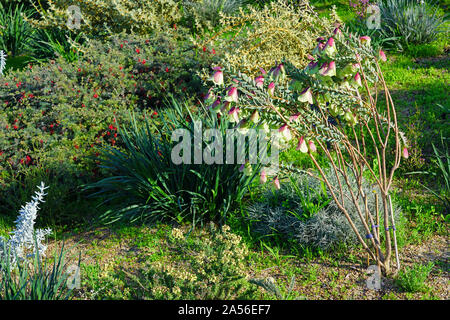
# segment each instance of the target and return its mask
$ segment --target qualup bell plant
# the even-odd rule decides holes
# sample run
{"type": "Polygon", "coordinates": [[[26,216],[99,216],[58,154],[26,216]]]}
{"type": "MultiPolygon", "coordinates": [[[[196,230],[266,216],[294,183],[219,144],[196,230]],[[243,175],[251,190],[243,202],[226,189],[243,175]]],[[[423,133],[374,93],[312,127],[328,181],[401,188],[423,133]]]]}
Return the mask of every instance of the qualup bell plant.
{"type": "MultiPolygon", "coordinates": [[[[346,218],[361,244],[370,256],[385,273],[389,273],[394,247],[398,269],[400,267],[396,242],[395,224],[390,196],[393,176],[400,163],[403,148],[407,148],[407,141],[398,129],[396,113],[392,99],[379,66],[379,61],[386,59],[384,52],[374,50],[370,44],[370,38],[366,36],[361,37],[350,34],[338,27],[328,37],[319,37],[314,49],[308,56],[310,63],[302,70],[287,62],[281,62],[269,71],[261,69],[261,75],[252,78],[225,65],[217,68],[213,81],[214,85],[210,92],[216,99],[209,110],[233,117],[239,126],[278,129],[285,147],[293,144],[288,142],[293,139],[297,140],[296,148],[309,156],[318,172],[317,177],[325,183],[333,199],[346,218]],[[346,206],[348,202],[353,203],[358,217],[363,224],[365,235],[359,232],[346,206]],[[337,183],[332,184],[327,176],[328,169],[319,164],[317,157],[318,153],[327,158],[332,174],[336,176],[337,183]],[[368,180],[376,185],[379,192],[369,194],[364,187],[368,180]],[[368,204],[370,196],[375,198],[376,208],[370,212],[368,204]],[[381,106],[378,102],[380,91],[384,96],[385,106],[381,106]],[[344,187],[349,189],[350,193],[344,193],[344,187]]],[[[271,179],[278,190],[283,179],[279,174],[271,179]]],[[[269,181],[267,171],[264,167],[261,172],[261,182],[269,181]]]]}

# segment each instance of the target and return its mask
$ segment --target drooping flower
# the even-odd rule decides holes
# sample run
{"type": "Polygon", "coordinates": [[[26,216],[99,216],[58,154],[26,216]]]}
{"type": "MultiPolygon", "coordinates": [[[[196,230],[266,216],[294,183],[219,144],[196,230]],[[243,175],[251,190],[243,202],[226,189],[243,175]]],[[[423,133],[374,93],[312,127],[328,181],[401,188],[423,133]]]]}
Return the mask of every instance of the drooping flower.
{"type": "Polygon", "coordinates": [[[253,123],[257,124],[259,121],[259,115],[258,110],[255,110],[250,117],[250,119],[253,123]]]}
{"type": "Polygon", "coordinates": [[[321,70],[320,68],[319,73],[323,76],[330,76],[328,77],[335,76],[336,74],[336,66],[334,61],[331,61],[331,62],[327,64],[325,63],[323,64],[321,70]]]}
{"type": "Polygon", "coordinates": [[[312,61],[306,66],[305,71],[306,73],[312,75],[318,72],[319,68],[318,67],[318,63],[313,61],[312,61]]]}
{"type": "Polygon", "coordinates": [[[275,84],[276,83],[272,82],[268,85],[268,92],[270,96],[273,96],[274,94],[274,90],[275,84]]]}
{"type": "Polygon", "coordinates": [[[297,113],[295,114],[291,116],[290,115],[289,121],[294,122],[296,122],[294,123],[298,122],[298,119],[300,115],[300,113],[297,113]]]}
{"type": "Polygon", "coordinates": [[[276,189],[279,190],[281,188],[280,183],[278,176],[276,176],[273,181],[273,183],[276,189]]]}
{"type": "Polygon", "coordinates": [[[211,79],[216,85],[223,85],[224,81],[223,72],[222,72],[220,67],[215,67],[214,70],[216,70],[211,79]]]}
{"type": "Polygon", "coordinates": [[[313,104],[313,99],[310,87],[308,87],[302,91],[298,97],[298,101],[301,102],[308,102],[309,104],[313,104]]]}
{"type": "Polygon", "coordinates": [[[239,121],[239,114],[238,116],[239,109],[236,107],[232,107],[228,113],[230,121],[230,122],[234,123],[238,123],[239,121]]]}
{"type": "Polygon", "coordinates": [[[264,77],[263,76],[259,76],[255,78],[256,87],[261,88],[263,87],[264,79],[264,77]]]}
{"type": "Polygon", "coordinates": [[[309,141],[309,150],[312,152],[316,152],[317,150],[316,146],[313,141],[309,141]]]}
{"type": "Polygon", "coordinates": [[[236,87],[232,87],[228,90],[227,95],[225,98],[226,101],[233,102],[238,102],[238,92],[236,87]]]}
{"type": "Polygon", "coordinates": [[[360,38],[360,42],[363,44],[367,44],[367,46],[370,46],[371,40],[372,39],[368,36],[361,36],[360,38]]]}
{"type": "Polygon", "coordinates": [[[302,153],[306,153],[308,150],[306,143],[306,141],[305,141],[303,136],[299,138],[298,144],[296,150],[298,150],[302,152],[302,153]]]}
{"type": "Polygon", "coordinates": [[[207,91],[209,92],[205,95],[204,100],[207,103],[211,103],[215,98],[216,100],[216,97],[212,89],[214,88],[211,88],[207,91]]]}
{"type": "Polygon", "coordinates": [[[352,80],[352,84],[356,87],[360,87],[362,86],[361,79],[359,72],[357,72],[353,78],[352,80]]]}
{"type": "Polygon", "coordinates": [[[287,141],[291,140],[292,136],[289,128],[287,124],[283,124],[279,129],[278,132],[281,133],[282,137],[286,139],[287,141]]]}
{"type": "Polygon", "coordinates": [[[381,48],[379,51],[379,56],[382,61],[385,62],[387,61],[387,58],[383,50],[381,48]]]}
{"type": "Polygon", "coordinates": [[[327,42],[323,50],[323,54],[324,53],[330,57],[334,56],[336,52],[336,48],[334,39],[331,37],[330,37],[327,42]]]}
{"type": "Polygon", "coordinates": [[[404,147],[402,153],[403,158],[408,159],[409,155],[409,153],[407,147],[404,147]]]}
{"type": "Polygon", "coordinates": [[[264,184],[265,183],[267,182],[267,177],[265,169],[263,168],[260,173],[260,183],[264,184]]]}
{"type": "Polygon", "coordinates": [[[208,108],[208,109],[216,111],[217,106],[219,106],[221,101],[220,102],[220,98],[217,98],[208,108]]]}

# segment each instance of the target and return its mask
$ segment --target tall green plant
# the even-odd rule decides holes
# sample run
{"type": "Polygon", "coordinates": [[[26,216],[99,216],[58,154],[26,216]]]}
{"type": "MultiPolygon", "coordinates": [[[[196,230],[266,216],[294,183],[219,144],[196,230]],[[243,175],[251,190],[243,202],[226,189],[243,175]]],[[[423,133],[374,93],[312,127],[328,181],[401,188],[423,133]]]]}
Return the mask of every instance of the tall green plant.
{"type": "Polygon", "coordinates": [[[404,49],[411,45],[428,43],[436,39],[439,34],[444,31],[449,32],[443,28],[446,17],[439,12],[439,7],[427,1],[405,0],[384,0],[379,2],[380,11],[382,24],[381,25],[380,35],[384,38],[391,38],[395,36],[396,40],[389,42],[394,46],[404,49]]]}
{"type": "MultiPolygon", "coordinates": [[[[120,128],[119,133],[123,140],[125,152],[109,146],[102,149],[101,167],[107,170],[110,176],[96,183],[89,185],[87,189],[98,189],[93,195],[106,197],[105,203],[108,203],[114,207],[101,216],[101,221],[112,222],[124,219],[130,221],[151,221],[169,219],[179,221],[188,218],[196,222],[211,221],[225,222],[227,214],[235,202],[240,200],[257,172],[249,175],[242,175],[239,171],[241,164],[185,164],[174,164],[171,158],[172,148],[177,144],[171,140],[173,129],[184,128],[194,137],[196,121],[201,121],[203,128],[215,128],[219,129],[225,142],[226,129],[231,128],[231,124],[225,119],[218,120],[202,110],[194,114],[178,103],[173,100],[173,108],[161,112],[161,124],[152,128],[147,118],[141,127],[133,116],[130,129],[120,128]]],[[[202,141],[202,151],[206,147],[206,143],[202,141]]]]}
{"type": "Polygon", "coordinates": [[[23,4],[12,3],[4,5],[0,1],[0,25],[4,27],[1,31],[0,44],[0,48],[8,53],[8,55],[15,56],[24,53],[27,49],[34,31],[30,24],[23,17],[31,17],[33,13],[33,9],[26,9],[23,4]]]}
{"type": "MultiPolygon", "coordinates": [[[[73,288],[70,284],[69,279],[69,274],[64,270],[65,266],[64,261],[65,255],[64,244],[59,253],[55,252],[54,262],[51,266],[47,260],[43,261],[38,251],[34,256],[31,263],[27,260],[23,260],[14,265],[11,264],[11,260],[8,253],[0,259],[0,300],[66,300],[70,298],[73,288]]],[[[7,253],[6,244],[3,249],[7,253]]]]}

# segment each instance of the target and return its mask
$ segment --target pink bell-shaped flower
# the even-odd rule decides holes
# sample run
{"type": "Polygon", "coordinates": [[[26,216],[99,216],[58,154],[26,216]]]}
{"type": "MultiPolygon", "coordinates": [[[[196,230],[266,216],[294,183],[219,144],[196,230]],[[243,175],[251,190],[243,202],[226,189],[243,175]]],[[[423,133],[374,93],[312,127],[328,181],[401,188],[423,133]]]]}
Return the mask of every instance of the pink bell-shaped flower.
{"type": "Polygon", "coordinates": [[[301,102],[308,102],[309,104],[313,104],[313,99],[310,87],[308,87],[302,91],[298,97],[298,101],[301,102]]]}
{"type": "Polygon", "coordinates": [[[260,173],[260,183],[263,184],[267,182],[267,175],[265,169],[263,168],[260,173]]]}
{"type": "Polygon", "coordinates": [[[239,109],[236,107],[232,107],[228,113],[229,118],[231,123],[238,123],[239,121],[239,114],[238,116],[239,109]]]}
{"type": "Polygon", "coordinates": [[[261,88],[263,88],[264,81],[264,77],[263,76],[259,76],[255,78],[256,87],[261,88]]]}
{"type": "Polygon", "coordinates": [[[299,140],[298,143],[296,150],[298,150],[302,152],[302,153],[306,153],[308,150],[306,142],[304,139],[303,135],[299,140]]]}
{"type": "Polygon", "coordinates": [[[366,45],[370,46],[371,40],[372,39],[368,36],[361,36],[360,38],[360,42],[363,44],[368,44],[366,45]]]}
{"type": "Polygon", "coordinates": [[[382,61],[385,62],[387,61],[387,58],[385,53],[381,48],[379,51],[379,56],[382,61]]]}
{"type": "Polygon", "coordinates": [[[276,176],[273,181],[273,183],[276,189],[279,190],[281,188],[280,183],[278,176],[276,176]]]}
{"type": "Polygon", "coordinates": [[[409,155],[408,149],[405,147],[404,146],[402,153],[403,158],[408,159],[409,155]]]}
{"type": "Polygon", "coordinates": [[[221,67],[215,67],[214,70],[216,70],[211,79],[214,83],[214,84],[219,85],[223,85],[224,81],[224,78],[223,73],[220,68],[221,67]]]}
{"type": "Polygon", "coordinates": [[[238,92],[236,87],[231,87],[228,91],[225,100],[231,102],[238,102],[238,92]]]}
{"type": "Polygon", "coordinates": [[[309,141],[309,150],[312,152],[316,152],[317,150],[316,146],[313,141],[309,141]]]}
{"type": "Polygon", "coordinates": [[[270,96],[273,96],[274,94],[274,90],[275,84],[276,83],[272,82],[268,85],[268,92],[270,96]]]}

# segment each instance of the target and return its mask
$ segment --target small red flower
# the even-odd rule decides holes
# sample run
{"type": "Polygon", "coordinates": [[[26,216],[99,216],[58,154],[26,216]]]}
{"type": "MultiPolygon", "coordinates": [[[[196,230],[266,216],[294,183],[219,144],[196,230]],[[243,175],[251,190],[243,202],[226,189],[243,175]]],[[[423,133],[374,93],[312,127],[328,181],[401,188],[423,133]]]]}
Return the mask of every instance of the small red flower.
{"type": "Polygon", "coordinates": [[[93,96],[94,98],[98,98],[98,94],[96,92],[93,96]]]}
{"type": "Polygon", "coordinates": [[[74,145],[75,149],[79,149],[79,146],[78,145],[74,145]]]}
{"type": "Polygon", "coordinates": [[[18,126],[16,125],[15,125],[12,127],[16,130],[18,130],[18,126]]]}
{"type": "Polygon", "coordinates": [[[203,47],[202,51],[203,49],[203,52],[206,52],[206,47],[203,47]]]}
{"type": "Polygon", "coordinates": [[[123,48],[123,44],[120,44],[120,48],[123,48]]]}
{"type": "Polygon", "coordinates": [[[142,64],[145,64],[146,62],[146,60],[144,58],[142,61],[142,64]]]}
{"type": "Polygon", "coordinates": [[[216,53],[215,49],[212,49],[212,54],[216,54],[216,53]]]}
{"type": "Polygon", "coordinates": [[[140,51],[139,48],[136,48],[136,53],[138,53],[139,55],[140,51]]]}
{"type": "Polygon", "coordinates": [[[165,70],[167,72],[169,72],[169,68],[167,66],[165,70]]]}

